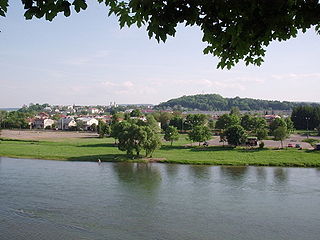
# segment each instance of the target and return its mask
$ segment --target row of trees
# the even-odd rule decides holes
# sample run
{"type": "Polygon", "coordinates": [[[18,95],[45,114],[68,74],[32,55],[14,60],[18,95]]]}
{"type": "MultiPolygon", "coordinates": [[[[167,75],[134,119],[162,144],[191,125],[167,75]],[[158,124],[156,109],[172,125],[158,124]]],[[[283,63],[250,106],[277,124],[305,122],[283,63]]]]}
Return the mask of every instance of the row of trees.
{"type": "Polygon", "coordinates": [[[320,106],[299,106],[294,108],[292,112],[291,119],[293,122],[295,128],[301,130],[320,128],[320,106]]]}
{"type": "Polygon", "coordinates": [[[248,110],[246,111],[255,110],[269,110],[267,109],[276,110],[290,110],[294,107],[301,105],[305,105],[316,106],[319,104],[305,103],[299,103],[284,101],[283,102],[279,101],[262,100],[258,99],[244,98],[237,97],[233,98],[225,98],[220,95],[216,94],[199,94],[197,95],[185,96],[178,98],[169,100],[169,101],[162,103],[157,106],[158,108],[163,109],[170,107],[180,109],[178,108],[197,109],[207,111],[227,111],[233,107],[237,107],[241,110],[248,110]]]}
{"type": "Polygon", "coordinates": [[[265,119],[256,116],[248,115],[239,116],[235,114],[224,114],[217,120],[215,128],[222,130],[220,137],[222,142],[227,141],[229,144],[237,146],[245,143],[248,136],[256,136],[258,140],[265,139],[269,135],[274,136],[275,140],[283,141],[289,133],[293,131],[293,124],[290,118],[276,118],[268,125],[265,119]]]}
{"type": "Polygon", "coordinates": [[[31,114],[27,113],[16,111],[9,112],[5,111],[0,111],[0,129],[5,128],[28,128],[29,126],[27,121],[26,120],[30,115],[31,114]]]}

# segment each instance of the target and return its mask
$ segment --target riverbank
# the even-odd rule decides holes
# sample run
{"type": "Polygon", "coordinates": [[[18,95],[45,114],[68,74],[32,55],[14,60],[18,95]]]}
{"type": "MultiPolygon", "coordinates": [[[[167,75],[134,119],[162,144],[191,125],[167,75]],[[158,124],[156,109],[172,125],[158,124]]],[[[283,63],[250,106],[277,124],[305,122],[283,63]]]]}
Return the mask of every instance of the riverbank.
{"type": "Polygon", "coordinates": [[[114,139],[110,138],[101,139],[97,138],[65,139],[60,139],[60,141],[37,140],[25,140],[3,139],[0,142],[0,156],[19,158],[29,158],[72,161],[90,161],[97,162],[99,158],[101,161],[120,162],[136,162],[155,161],[163,163],[196,164],[206,165],[255,166],[271,166],[294,167],[320,167],[320,152],[307,150],[289,149],[278,150],[270,149],[259,149],[231,148],[220,146],[201,147],[195,146],[186,146],[187,140],[183,137],[172,146],[165,144],[153,154],[153,159],[138,158],[134,159],[128,158],[123,152],[119,151],[114,143],[114,139]]]}

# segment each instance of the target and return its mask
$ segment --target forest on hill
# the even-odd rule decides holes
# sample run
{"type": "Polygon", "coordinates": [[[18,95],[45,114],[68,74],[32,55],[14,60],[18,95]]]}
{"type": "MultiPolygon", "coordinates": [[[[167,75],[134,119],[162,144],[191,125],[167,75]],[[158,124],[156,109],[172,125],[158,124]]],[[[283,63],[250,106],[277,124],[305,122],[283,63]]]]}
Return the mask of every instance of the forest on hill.
{"type": "Polygon", "coordinates": [[[253,111],[254,110],[291,110],[295,107],[300,106],[319,106],[319,103],[298,102],[280,101],[266,100],[247,98],[242,98],[238,97],[232,98],[225,98],[218,94],[197,94],[199,95],[183,96],[179,98],[169,100],[160,104],[155,107],[158,109],[168,109],[166,108],[177,109],[201,110],[206,111],[229,111],[233,107],[237,107],[241,110],[253,111]]]}

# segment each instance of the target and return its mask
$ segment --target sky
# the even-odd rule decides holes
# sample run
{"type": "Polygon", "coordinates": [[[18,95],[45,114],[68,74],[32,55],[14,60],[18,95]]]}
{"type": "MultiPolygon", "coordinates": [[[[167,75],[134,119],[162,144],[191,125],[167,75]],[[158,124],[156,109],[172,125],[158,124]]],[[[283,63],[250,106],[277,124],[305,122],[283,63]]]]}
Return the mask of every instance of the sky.
{"type": "Polygon", "coordinates": [[[219,59],[211,55],[204,55],[202,51],[206,45],[201,41],[202,35],[198,28],[179,26],[175,37],[168,39],[166,43],[159,43],[154,39],[149,39],[145,29],[133,27],[120,29],[116,18],[107,16],[107,8],[91,0],[87,10],[78,14],[74,13],[66,19],[61,13],[52,23],[41,19],[25,20],[23,16],[24,12],[20,1],[11,1],[7,16],[0,19],[0,107],[20,107],[24,104],[34,103],[94,105],[107,105],[112,101],[121,104],[155,104],[185,95],[217,93],[225,97],[246,97],[259,99],[320,102],[320,53],[319,36],[312,30],[286,42],[274,42],[268,46],[265,61],[261,66],[247,66],[242,62],[230,70],[216,68],[219,59]]]}

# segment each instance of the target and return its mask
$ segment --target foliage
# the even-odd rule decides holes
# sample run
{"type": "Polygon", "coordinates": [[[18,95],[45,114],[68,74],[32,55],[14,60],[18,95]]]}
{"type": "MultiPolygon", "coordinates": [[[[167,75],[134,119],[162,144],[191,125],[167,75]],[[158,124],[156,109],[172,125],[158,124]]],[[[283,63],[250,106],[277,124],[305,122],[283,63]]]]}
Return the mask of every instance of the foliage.
{"type": "Polygon", "coordinates": [[[135,124],[131,124],[128,122],[122,122],[120,122],[124,124],[119,125],[122,127],[117,136],[119,141],[118,146],[119,150],[124,151],[126,151],[127,155],[132,156],[136,151],[136,155],[139,156],[141,151],[143,147],[143,142],[145,141],[146,137],[146,132],[139,126],[135,124]]]}
{"type": "Polygon", "coordinates": [[[305,139],[301,141],[306,142],[313,146],[317,143],[319,143],[320,141],[319,139],[311,138],[307,138],[309,139],[305,139]]]}
{"type": "Polygon", "coordinates": [[[264,148],[265,144],[262,140],[259,144],[259,148],[262,149],[264,148]]]}
{"type": "Polygon", "coordinates": [[[243,144],[246,140],[247,135],[246,134],[245,129],[240,125],[233,125],[229,127],[225,130],[225,133],[224,133],[228,142],[228,144],[235,146],[237,146],[243,144]]]}
{"type": "Polygon", "coordinates": [[[189,139],[194,142],[199,142],[199,146],[200,146],[200,142],[202,142],[206,141],[210,139],[212,135],[210,130],[207,126],[199,125],[197,126],[195,126],[188,134],[189,139]]]}
{"type": "Polygon", "coordinates": [[[29,126],[26,120],[30,115],[29,113],[17,111],[7,112],[2,111],[0,114],[0,118],[1,124],[0,128],[28,128],[29,126]]]}
{"type": "Polygon", "coordinates": [[[177,128],[173,126],[169,126],[166,130],[165,133],[164,138],[166,141],[170,141],[171,143],[171,147],[173,143],[173,141],[175,141],[179,140],[179,135],[178,130],[177,128]]]}
{"type": "Polygon", "coordinates": [[[276,118],[270,123],[269,127],[271,135],[274,135],[274,131],[280,127],[282,127],[286,129],[287,132],[287,125],[285,120],[281,118],[276,118]]]}
{"type": "Polygon", "coordinates": [[[184,123],[184,119],[180,116],[174,116],[171,120],[170,118],[169,126],[173,126],[174,127],[181,131],[185,128],[183,128],[184,123]]]}
{"type": "Polygon", "coordinates": [[[235,106],[232,106],[230,110],[230,115],[234,115],[239,116],[241,115],[239,107],[235,106]]]}
{"type": "Polygon", "coordinates": [[[287,135],[288,135],[288,131],[286,127],[287,126],[279,126],[273,131],[274,139],[277,141],[281,141],[281,146],[283,149],[283,140],[286,139],[287,135]]]}
{"type": "Polygon", "coordinates": [[[234,115],[226,114],[222,114],[224,115],[220,116],[216,123],[216,128],[219,129],[226,129],[231,126],[236,125],[238,125],[240,122],[240,120],[238,116],[234,115]]]}
{"type": "Polygon", "coordinates": [[[158,135],[152,128],[147,126],[148,127],[143,127],[143,129],[146,133],[146,137],[143,142],[143,148],[145,149],[146,153],[146,157],[152,157],[153,152],[161,146],[161,141],[158,135]]]}
{"type": "Polygon", "coordinates": [[[198,126],[203,125],[205,124],[207,120],[207,116],[204,114],[188,114],[184,122],[184,129],[187,130],[193,129],[194,127],[198,126]]]}
{"type": "Polygon", "coordinates": [[[308,128],[309,129],[313,129],[319,126],[320,124],[320,106],[298,106],[294,108],[292,112],[291,119],[293,123],[295,128],[299,130],[304,130],[308,128]]]}
{"type": "Polygon", "coordinates": [[[283,101],[273,101],[256,99],[235,97],[236,98],[225,98],[220,95],[216,94],[197,94],[199,95],[184,96],[174,99],[169,100],[158,105],[156,108],[165,109],[169,107],[174,109],[177,105],[189,109],[197,109],[205,111],[229,111],[233,107],[237,107],[241,110],[248,110],[246,111],[255,110],[290,110],[295,107],[300,105],[309,106],[319,106],[318,104],[312,103],[299,103],[283,101]]]}
{"type": "MultiPolygon", "coordinates": [[[[301,0],[293,1],[219,1],[200,0],[168,1],[163,0],[153,1],[129,0],[98,0],[99,3],[103,3],[108,7],[109,15],[113,14],[118,17],[120,27],[135,25],[139,27],[145,25],[150,38],[154,36],[157,41],[166,41],[169,36],[175,36],[177,25],[183,23],[187,26],[198,26],[203,34],[202,41],[207,44],[203,52],[217,56],[220,60],[218,67],[223,68],[227,66],[228,70],[242,59],[247,64],[261,65],[267,46],[274,40],[283,41],[295,37],[299,31],[304,32],[308,29],[314,27],[319,31],[319,11],[320,5],[318,1],[305,1],[301,0]]],[[[69,17],[73,8],[77,13],[87,8],[86,0],[22,0],[25,10],[25,18],[30,20],[34,17],[47,19],[51,22],[60,12],[69,17]]],[[[2,0],[0,6],[0,15],[5,16],[9,0],[2,0]]]]}
{"type": "Polygon", "coordinates": [[[147,119],[146,124],[148,126],[154,131],[156,132],[160,132],[160,129],[158,123],[155,119],[153,115],[147,115],[146,118],[147,119]]]}
{"type": "MultiPolygon", "coordinates": [[[[187,142],[185,135],[181,135],[179,141],[174,143],[174,147],[170,147],[165,146],[154,153],[154,157],[158,158],[160,162],[187,164],[200,164],[245,166],[246,165],[266,166],[299,167],[320,167],[320,162],[319,160],[320,152],[304,150],[290,149],[283,151],[267,149],[263,150],[246,150],[240,147],[236,148],[229,148],[217,146],[211,146],[204,149],[200,149],[193,147],[184,147],[187,142]]],[[[79,139],[61,138],[53,141],[47,140],[33,141],[9,140],[1,139],[0,156],[41,159],[51,159],[74,161],[92,161],[97,162],[99,158],[102,161],[114,161],[118,162],[129,161],[136,161],[134,162],[145,161],[138,158],[133,160],[125,156],[113,143],[113,138],[102,139],[98,138],[83,138],[79,139]]]]}
{"type": "Polygon", "coordinates": [[[265,139],[268,135],[268,130],[265,128],[260,128],[262,129],[258,129],[256,132],[256,136],[258,139],[259,140],[265,139]]]}
{"type": "Polygon", "coordinates": [[[98,133],[100,138],[104,138],[105,136],[109,136],[111,134],[111,130],[110,125],[100,120],[99,120],[97,128],[97,133],[98,133]]]}
{"type": "Polygon", "coordinates": [[[38,113],[44,111],[45,108],[50,106],[48,103],[42,104],[35,103],[37,104],[30,103],[29,106],[25,105],[21,108],[17,110],[20,112],[27,113],[38,113]]]}
{"type": "Polygon", "coordinates": [[[131,111],[130,116],[131,117],[142,117],[143,115],[139,109],[135,109],[131,111]]]}
{"type": "Polygon", "coordinates": [[[284,121],[285,121],[288,133],[290,133],[294,131],[294,125],[291,119],[292,118],[285,118],[284,121]]]}
{"type": "Polygon", "coordinates": [[[167,112],[160,112],[158,116],[158,118],[159,119],[155,118],[157,121],[161,123],[161,129],[164,130],[167,128],[170,121],[173,116],[171,113],[167,112]]]}

